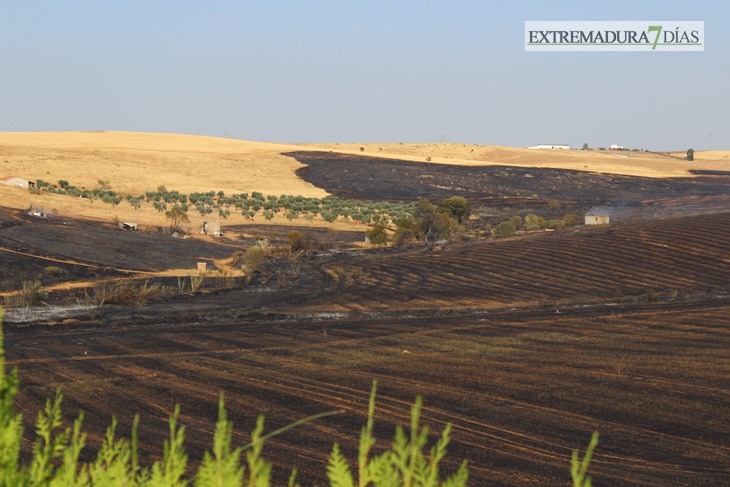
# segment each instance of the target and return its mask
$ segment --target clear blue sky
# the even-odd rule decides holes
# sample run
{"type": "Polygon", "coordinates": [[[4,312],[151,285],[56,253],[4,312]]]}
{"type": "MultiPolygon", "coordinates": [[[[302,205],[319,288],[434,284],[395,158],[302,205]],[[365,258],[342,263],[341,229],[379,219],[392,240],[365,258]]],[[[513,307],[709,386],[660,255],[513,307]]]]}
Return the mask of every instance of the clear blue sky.
{"type": "Polygon", "coordinates": [[[263,141],[302,142],[450,142],[523,146],[545,143],[600,146],[613,144],[658,150],[730,149],[730,2],[716,1],[445,1],[197,0],[0,0],[0,131],[118,130],[200,134],[263,141]],[[622,53],[610,52],[524,52],[524,22],[528,20],[701,20],[705,22],[705,52],[622,53]]]}

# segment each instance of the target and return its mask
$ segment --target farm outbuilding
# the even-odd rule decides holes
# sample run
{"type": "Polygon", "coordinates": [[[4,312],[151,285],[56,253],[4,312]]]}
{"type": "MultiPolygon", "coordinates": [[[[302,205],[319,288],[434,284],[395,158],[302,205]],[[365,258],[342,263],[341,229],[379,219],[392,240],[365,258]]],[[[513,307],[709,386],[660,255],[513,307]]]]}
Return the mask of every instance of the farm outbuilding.
{"type": "Polygon", "coordinates": [[[220,231],[220,220],[214,220],[216,221],[209,222],[207,221],[203,223],[201,230],[201,234],[205,235],[220,236],[221,232],[220,231]]]}
{"type": "Polygon", "coordinates": [[[585,215],[585,225],[605,225],[609,224],[610,219],[608,214],[600,214],[590,213],[585,215]]]}
{"type": "Polygon", "coordinates": [[[5,176],[0,178],[0,184],[11,186],[16,186],[26,188],[35,186],[35,182],[32,182],[22,178],[14,176],[5,176]]]}

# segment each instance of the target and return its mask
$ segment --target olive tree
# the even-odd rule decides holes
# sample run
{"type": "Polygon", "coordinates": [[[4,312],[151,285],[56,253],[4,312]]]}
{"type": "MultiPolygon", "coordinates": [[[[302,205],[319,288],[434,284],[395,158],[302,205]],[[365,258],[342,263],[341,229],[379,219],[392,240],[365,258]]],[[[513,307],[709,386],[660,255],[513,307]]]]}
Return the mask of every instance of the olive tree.
{"type": "Polygon", "coordinates": [[[165,212],[166,219],[170,222],[170,231],[173,232],[177,231],[181,231],[180,225],[184,223],[188,223],[190,221],[186,211],[184,208],[176,204],[170,209],[165,212]]]}
{"type": "Polygon", "coordinates": [[[470,206],[468,201],[466,198],[459,196],[453,196],[442,200],[437,211],[444,213],[453,218],[461,225],[470,215],[470,206]]]}

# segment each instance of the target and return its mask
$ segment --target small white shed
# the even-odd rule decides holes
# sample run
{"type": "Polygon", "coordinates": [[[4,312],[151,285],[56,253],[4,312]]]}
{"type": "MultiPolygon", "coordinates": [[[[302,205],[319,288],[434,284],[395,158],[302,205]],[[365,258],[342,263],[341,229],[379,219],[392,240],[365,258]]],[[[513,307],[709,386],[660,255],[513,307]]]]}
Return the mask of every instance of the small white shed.
{"type": "Polygon", "coordinates": [[[610,219],[608,214],[600,214],[590,213],[585,215],[585,225],[605,225],[609,224],[610,219]]]}

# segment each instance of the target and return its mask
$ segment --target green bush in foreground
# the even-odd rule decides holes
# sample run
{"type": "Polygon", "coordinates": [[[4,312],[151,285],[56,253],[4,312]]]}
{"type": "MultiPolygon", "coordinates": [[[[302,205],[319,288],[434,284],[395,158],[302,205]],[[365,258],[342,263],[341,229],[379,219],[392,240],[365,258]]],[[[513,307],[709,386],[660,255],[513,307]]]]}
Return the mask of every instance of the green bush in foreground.
{"type": "MultiPolygon", "coordinates": [[[[55,399],[47,401],[36,422],[37,437],[30,462],[25,464],[20,461],[20,446],[22,439],[22,415],[14,413],[14,399],[19,387],[18,369],[6,373],[1,325],[3,312],[0,307],[0,486],[150,486],[233,486],[266,487],[271,485],[271,464],[262,459],[262,451],[265,440],[303,423],[339,412],[335,411],[318,414],[264,435],[264,416],[259,416],[249,444],[232,448],[233,424],[228,420],[222,393],[219,402],[219,416],[216,424],[212,450],[206,453],[195,475],[186,479],[188,457],[184,450],[185,427],[177,424],[180,409],[177,405],[169,421],[170,437],[164,442],[162,458],[148,467],[140,467],[137,435],[139,416],[135,416],[131,440],[116,438],[116,418],[112,422],[94,463],[83,463],[78,460],[88,437],[81,431],[83,412],[71,427],[63,427],[61,411],[62,396],[58,390],[55,399]],[[241,460],[245,452],[245,465],[241,460]]],[[[440,486],[449,487],[466,486],[468,478],[467,461],[463,462],[458,470],[444,481],[440,480],[439,464],[444,457],[450,438],[451,425],[447,424],[440,438],[427,455],[423,452],[428,442],[428,427],[419,425],[422,400],[419,395],[411,411],[410,435],[399,425],[390,450],[371,456],[371,450],[376,441],[372,434],[374,419],[376,382],[374,382],[370,398],[367,421],[362,430],[355,473],[336,443],[332,449],[326,473],[332,487],[440,486]]],[[[591,480],[585,474],[598,437],[595,433],[582,461],[574,451],[571,471],[574,487],[591,487],[591,480]]],[[[295,469],[289,479],[289,487],[298,486],[295,469]]]]}

